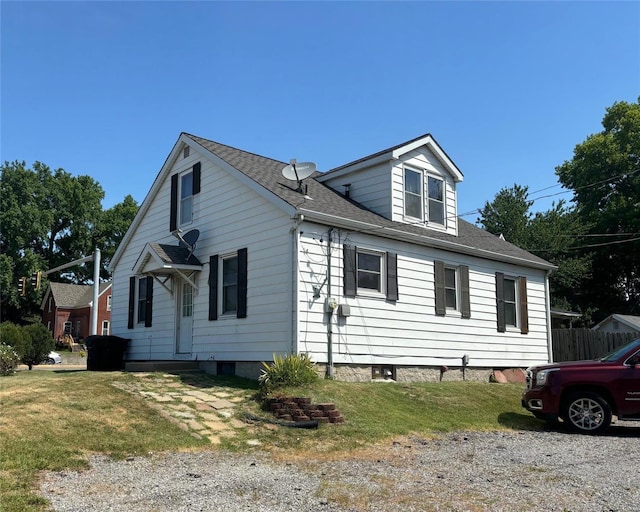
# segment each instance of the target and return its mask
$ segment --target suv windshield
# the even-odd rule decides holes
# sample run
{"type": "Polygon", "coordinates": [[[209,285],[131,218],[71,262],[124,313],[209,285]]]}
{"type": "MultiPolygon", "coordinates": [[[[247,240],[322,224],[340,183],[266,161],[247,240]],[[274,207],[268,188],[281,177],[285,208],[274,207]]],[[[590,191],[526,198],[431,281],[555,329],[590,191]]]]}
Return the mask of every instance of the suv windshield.
{"type": "Polygon", "coordinates": [[[637,339],[628,344],[618,348],[606,355],[600,358],[599,360],[605,362],[613,361],[617,359],[632,348],[640,348],[640,339],[637,339]]]}

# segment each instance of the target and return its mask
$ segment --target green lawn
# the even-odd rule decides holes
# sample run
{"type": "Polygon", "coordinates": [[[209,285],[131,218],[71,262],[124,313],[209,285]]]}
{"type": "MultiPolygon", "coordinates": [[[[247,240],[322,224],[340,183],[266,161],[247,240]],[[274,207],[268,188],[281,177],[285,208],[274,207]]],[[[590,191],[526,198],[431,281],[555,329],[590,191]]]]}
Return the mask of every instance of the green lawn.
{"type": "MultiPolygon", "coordinates": [[[[119,372],[22,371],[13,376],[0,378],[0,511],[47,510],[47,502],[38,494],[38,473],[43,470],[79,469],[86,466],[85,455],[92,453],[106,453],[115,458],[166,450],[194,450],[215,449],[206,441],[196,439],[159,415],[140,398],[115,388],[112,383],[117,380],[135,379],[132,375],[119,372]]],[[[390,439],[408,435],[428,436],[455,430],[535,429],[542,424],[520,408],[521,385],[505,385],[465,382],[406,384],[384,383],[348,383],[322,380],[305,388],[287,390],[291,395],[312,397],[313,402],[334,402],[347,421],[339,425],[323,425],[317,430],[285,429],[274,430],[259,426],[253,431],[263,444],[261,449],[285,451],[293,455],[314,452],[321,446],[325,454],[361,449],[390,439]]],[[[273,417],[254,400],[238,406],[237,417],[247,412],[269,419],[273,417]]],[[[233,385],[234,380],[200,376],[199,386],[233,385]]],[[[241,450],[257,449],[245,445],[245,436],[238,436],[236,443],[225,444],[226,448],[241,450]]],[[[255,387],[257,397],[257,384],[238,379],[237,385],[245,389],[255,387]]]]}

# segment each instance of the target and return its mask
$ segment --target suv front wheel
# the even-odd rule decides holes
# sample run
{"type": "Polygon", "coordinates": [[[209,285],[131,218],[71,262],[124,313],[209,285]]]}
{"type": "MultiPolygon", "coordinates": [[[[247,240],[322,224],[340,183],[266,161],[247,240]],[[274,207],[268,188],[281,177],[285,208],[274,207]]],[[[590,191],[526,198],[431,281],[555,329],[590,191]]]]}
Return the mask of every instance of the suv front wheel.
{"type": "Polygon", "coordinates": [[[606,400],[602,398],[599,394],[591,392],[579,392],[571,395],[564,401],[561,416],[566,425],[572,430],[589,434],[598,434],[603,432],[609,427],[612,417],[611,409],[606,400]]]}

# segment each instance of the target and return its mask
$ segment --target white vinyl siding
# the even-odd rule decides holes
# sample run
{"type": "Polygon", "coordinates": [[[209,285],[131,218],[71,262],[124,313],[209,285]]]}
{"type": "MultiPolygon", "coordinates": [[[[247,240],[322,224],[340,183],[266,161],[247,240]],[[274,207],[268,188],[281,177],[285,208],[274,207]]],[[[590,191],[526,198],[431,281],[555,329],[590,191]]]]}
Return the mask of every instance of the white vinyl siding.
{"type": "Polygon", "coordinates": [[[367,208],[387,218],[391,218],[392,213],[391,184],[391,167],[390,163],[383,163],[371,167],[367,169],[354,172],[342,177],[330,178],[324,182],[328,186],[343,194],[345,184],[350,184],[350,198],[358,202],[367,208]]]}
{"type": "MultiPolygon", "coordinates": [[[[368,235],[351,233],[339,233],[333,238],[331,295],[338,298],[338,303],[350,305],[350,316],[345,319],[332,315],[333,364],[425,365],[429,366],[458,365],[463,354],[470,354],[470,367],[523,367],[548,361],[546,310],[545,305],[545,274],[543,270],[526,269],[503,263],[380,239],[368,235]],[[342,292],[343,266],[340,248],[347,237],[350,244],[382,252],[392,247],[397,252],[398,300],[390,303],[381,295],[358,293],[357,297],[343,297],[342,292]],[[525,336],[515,329],[501,334],[496,331],[496,305],[495,274],[496,268],[508,274],[526,276],[528,289],[529,333],[525,336]],[[434,260],[444,260],[452,270],[468,265],[471,317],[462,319],[459,311],[440,316],[435,314],[434,260]]],[[[314,361],[327,362],[327,329],[324,302],[329,292],[326,288],[326,248],[312,238],[327,229],[319,225],[305,223],[300,229],[305,233],[300,237],[299,263],[300,279],[298,299],[300,336],[299,351],[310,353],[314,361]],[[314,290],[320,289],[320,297],[314,299],[314,290]]]]}
{"type": "MultiPolygon", "coordinates": [[[[198,213],[191,226],[200,230],[195,256],[205,265],[193,277],[198,288],[193,290],[193,341],[191,357],[206,360],[262,361],[271,359],[274,353],[282,354],[291,350],[291,265],[292,254],[290,229],[292,224],[288,214],[250,189],[192,148],[189,158],[182,158],[182,150],[155,196],[115,269],[113,281],[112,333],[132,340],[127,351],[127,359],[175,359],[176,301],[169,291],[159,285],[154,287],[152,327],[144,328],[144,324],[135,322],[133,329],[127,329],[128,279],[140,253],[148,242],[176,245],[179,241],[169,233],[170,175],[191,170],[195,162],[202,161],[200,193],[196,195],[198,213]],[[238,319],[233,315],[226,315],[216,322],[208,321],[208,258],[214,254],[230,254],[245,246],[248,252],[248,267],[247,318],[238,319]]],[[[166,283],[170,289],[175,276],[166,283]]]]}

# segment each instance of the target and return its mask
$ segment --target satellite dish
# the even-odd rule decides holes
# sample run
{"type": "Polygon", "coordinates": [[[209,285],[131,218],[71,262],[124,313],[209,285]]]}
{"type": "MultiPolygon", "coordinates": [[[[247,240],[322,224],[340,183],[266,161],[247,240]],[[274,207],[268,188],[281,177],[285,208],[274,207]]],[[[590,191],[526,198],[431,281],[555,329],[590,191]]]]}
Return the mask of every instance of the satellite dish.
{"type": "Polygon", "coordinates": [[[298,184],[298,191],[302,191],[302,180],[312,175],[316,170],[316,165],[311,162],[303,162],[297,163],[296,159],[292,159],[289,164],[282,169],[282,174],[285,179],[292,181],[296,181],[298,184]]]}
{"type": "Polygon", "coordinates": [[[192,229],[183,235],[180,242],[180,245],[185,246],[189,249],[193,248],[199,237],[200,233],[198,229],[192,229]]]}

